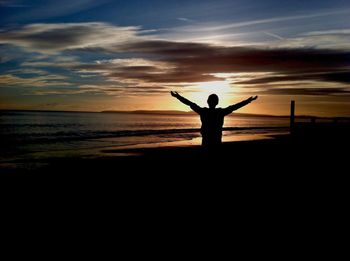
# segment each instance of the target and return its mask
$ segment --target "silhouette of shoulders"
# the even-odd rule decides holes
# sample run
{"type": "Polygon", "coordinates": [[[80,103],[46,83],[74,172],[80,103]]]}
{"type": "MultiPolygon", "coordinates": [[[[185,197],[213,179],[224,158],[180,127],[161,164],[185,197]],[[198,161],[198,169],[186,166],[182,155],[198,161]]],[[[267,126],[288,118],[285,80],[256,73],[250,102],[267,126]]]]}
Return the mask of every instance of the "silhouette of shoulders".
{"type": "Polygon", "coordinates": [[[207,107],[201,107],[196,104],[196,107],[192,108],[192,107],[190,108],[199,114],[205,113],[206,114],[208,113],[220,115],[222,114],[224,115],[228,114],[228,109],[226,108],[219,108],[211,109],[207,107]]]}

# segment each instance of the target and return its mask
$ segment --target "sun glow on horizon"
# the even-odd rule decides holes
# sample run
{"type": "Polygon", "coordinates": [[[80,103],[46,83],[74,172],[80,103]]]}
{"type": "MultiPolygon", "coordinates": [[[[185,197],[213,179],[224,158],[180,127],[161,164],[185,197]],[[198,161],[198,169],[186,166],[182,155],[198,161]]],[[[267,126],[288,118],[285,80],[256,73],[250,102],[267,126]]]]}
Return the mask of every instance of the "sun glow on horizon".
{"type": "Polygon", "coordinates": [[[228,80],[224,80],[220,81],[200,82],[193,87],[194,91],[190,93],[189,94],[188,96],[192,101],[202,105],[202,106],[207,104],[207,99],[210,94],[214,94],[214,93],[219,96],[219,106],[224,106],[229,104],[230,96],[229,94],[231,93],[233,88],[228,80]]]}

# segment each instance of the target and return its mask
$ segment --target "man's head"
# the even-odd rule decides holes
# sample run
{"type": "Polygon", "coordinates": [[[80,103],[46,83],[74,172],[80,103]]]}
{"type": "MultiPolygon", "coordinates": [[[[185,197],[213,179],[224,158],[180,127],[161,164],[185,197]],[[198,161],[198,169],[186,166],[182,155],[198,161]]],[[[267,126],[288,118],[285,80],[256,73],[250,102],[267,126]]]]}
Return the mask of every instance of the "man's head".
{"type": "Polygon", "coordinates": [[[216,94],[213,94],[209,95],[207,102],[209,106],[209,108],[215,108],[218,103],[219,99],[217,95],[216,94]]]}

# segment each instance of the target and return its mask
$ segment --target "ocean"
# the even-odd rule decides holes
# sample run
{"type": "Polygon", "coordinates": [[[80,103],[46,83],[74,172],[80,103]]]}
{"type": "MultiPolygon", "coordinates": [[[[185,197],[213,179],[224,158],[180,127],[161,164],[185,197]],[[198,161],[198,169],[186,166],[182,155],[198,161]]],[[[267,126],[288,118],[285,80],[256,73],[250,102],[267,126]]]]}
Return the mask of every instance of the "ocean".
{"type": "MultiPolygon", "coordinates": [[[[147,114],[125,113],[73,112],[16,111],[1,111],[0,116],[0,133],[2,145],[0,151],[1,158],[0,164],[7,164],[25,159],[40,159],[50,157],[83,156],[99,155],[109,148],[149,147],[156,146],[171,146],[194,145],[200,144],[200,121],[198,115],[147,114]]],[[[287,118],[279,117],[268,117],[238,116],[232,115],[225,118],[223,141],[251,139],[255,137],[261,137],[265,135],[286,132],[289,122],[287,118]]]]}

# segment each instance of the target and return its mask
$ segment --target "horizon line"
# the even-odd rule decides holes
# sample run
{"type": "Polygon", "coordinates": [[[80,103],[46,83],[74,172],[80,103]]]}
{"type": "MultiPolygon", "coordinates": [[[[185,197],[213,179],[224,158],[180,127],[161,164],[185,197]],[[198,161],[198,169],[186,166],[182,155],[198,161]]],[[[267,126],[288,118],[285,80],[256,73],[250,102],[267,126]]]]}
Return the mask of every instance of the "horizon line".
{"type": "MultiPolygon", "coordinates": [[[[33,109],[0,109],[0,112],[12,111],[43,112],[53,112],[76,113],[127,113],[154,114],[162,114],[166,115],[173,114],[186,114],[184,115],[192,114],[196,114],[192,111],[172,110],[107,110],[97,111],[75,110],[55,110],[33,109]]],[[[231,114],[237,115],[248,116],[271,117],[290,117],[290,115],[280,115],[266,114],[244,113],[240,113],[234,112],[231,114]]],[[[314,118],[346,118],[350,119],[350,116],[325,116],[303,115],[295,115],[295,117],[314,118]]]]}

